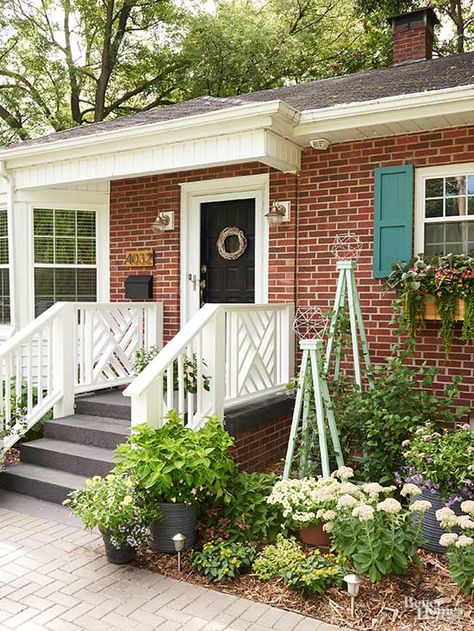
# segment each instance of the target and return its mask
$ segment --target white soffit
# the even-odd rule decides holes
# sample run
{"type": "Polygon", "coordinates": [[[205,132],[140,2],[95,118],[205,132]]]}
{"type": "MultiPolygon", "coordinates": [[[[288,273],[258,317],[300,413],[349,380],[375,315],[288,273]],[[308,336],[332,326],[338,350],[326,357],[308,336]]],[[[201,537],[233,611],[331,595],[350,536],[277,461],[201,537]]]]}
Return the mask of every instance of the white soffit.
{"type": "Polygon", "coordinates": [[[332,143],[377,137],[397,135],[464,125],[474,125],[474,86],[464,86],[455,88],[386,98],[373,101],[336,106],[317,110],[306,110],[301,113],[299,124],[294,129],[294,140],[300,144],[306,144],[314,137],[324,137],[332,143]]]}
{"type": "Polygon", "coordinates": [[[228,164],[258,161],[283,171],[296,171],[300,169],[301,148],[292,142],[266,129],[253,130],[207,137],[133,149],[86,155],[81,157],[75,156],[17,167],[12,169],[17,188],[33,188],[104,179],[116,179],[210,167],[228,164]]]}

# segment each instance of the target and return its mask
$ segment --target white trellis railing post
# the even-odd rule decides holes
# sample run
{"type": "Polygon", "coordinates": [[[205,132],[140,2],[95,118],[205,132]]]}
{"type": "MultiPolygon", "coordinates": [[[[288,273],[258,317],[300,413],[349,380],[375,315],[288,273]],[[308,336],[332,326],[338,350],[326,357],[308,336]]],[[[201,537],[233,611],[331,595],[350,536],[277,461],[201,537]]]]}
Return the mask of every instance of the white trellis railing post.
{"type": "MultiPolygon", "coordinates": [[[[52,372],[53,384],[53,390],[61,393],[61,397],[54,406],[54,417],[57,418],[74,414],[74,393],[76,364],[75,357],[75,334],[74,311],[72,306],[65,303],[60,312],[53,322],[52,330],[53,344],[53,368],[52,372]]],[[[43,387],[40,382],[37,387],[43,387]]]]}
{"type": "Polygon", "coordinates": [[[204,362],[203,369],[210,378],[210,391],[202,390],[202,407],[198,404],[199,409],[211,409],[215,415],[223,417],[224,413],[225,390],[226,334],[226,329],[225,312],[222,310],[217,310],[212,318],[206,325],[203,330],[202,339],[202,358],[204,362]]]}

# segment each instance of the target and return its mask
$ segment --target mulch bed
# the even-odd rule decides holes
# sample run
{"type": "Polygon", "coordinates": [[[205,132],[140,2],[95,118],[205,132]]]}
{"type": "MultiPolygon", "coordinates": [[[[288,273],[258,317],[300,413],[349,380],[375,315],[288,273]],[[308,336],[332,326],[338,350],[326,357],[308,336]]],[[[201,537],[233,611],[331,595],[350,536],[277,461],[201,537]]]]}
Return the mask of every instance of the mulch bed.
{"type": "Polygon", "coordinates": [[[242,576],[238,579],[221,584],[211,584],[203,577],[195,573],[184,554],[182,561],[182,572],[178,574],[176,556],[147,550],[138,557],[136,562],[139,566],[176,579],[207,587],[313,617],[334,624],[360,630],[397,631],[466,631],[474,629],[474,598],[463,595],[449,577],[446,559],[442,556],[420,551],[421,564],[413,568],[403,577],[390,577],[374,585],[366,581],[362,585],[356,604],[356,617],[352,619],[350,613],[350,601],[343,589],[331,588],[324,595],[304,598],[286,587],[281,580],[263,582],[251,573],[242,576]]]}
{"type": "Polygon", "coordinates": [[[5,467],[13,465],[19,463],[20,459],[20,453],[18,448],[12,447],[5,454],[4,465],[5,467]]]}

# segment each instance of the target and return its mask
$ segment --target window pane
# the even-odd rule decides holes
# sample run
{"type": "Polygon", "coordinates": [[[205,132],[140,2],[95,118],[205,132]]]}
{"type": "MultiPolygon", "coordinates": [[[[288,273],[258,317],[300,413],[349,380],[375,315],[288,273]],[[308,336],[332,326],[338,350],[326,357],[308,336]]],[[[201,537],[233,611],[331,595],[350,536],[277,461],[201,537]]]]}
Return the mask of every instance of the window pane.
{"type": "Polygon", "coordinates": [[[96,269],[77,269],[77,301],[96,301],[96,269]]]}
{"type": "Polygon", "coordinates": [[[53,211],[44,209],[34,209],[34,234],[39,235],[52,236],[54,232],[53,215],[53,211]]]}
{"type": "Polygon", "coordinates": [[[55,264],[76,264],[75,239],[60,238],[56,238],[55,243],[55,264]]]}
{"type": "Polygon", "coordinates": [[[76,211],[71,211],[55,210],[55,234],[61,236],[70,236],[74,237],[76,233],[76,211]]]}
{"type": "Polygon", "coordinates": [[[95,212],[85,211],[77,211],[77,235],[80,237],[95,237],[96,231],[96,217],[95,212]]]}
{"type": "Polygon", "coordinates": [[[443,197],[444,192],[443,187],[443,178],[435,178],[426,180],[426,185],[425,194],[426,198],[435,197],[443,197]]]}
{"type": "Polygon", "coordinates": [[[457,216],[466,214],[466,197],[458,197],[456,198],[450,198],[446,199],[446,216],[457,216]]]}
{"type": "Polygon", "coordinates": [[[0,212],[0,238],[3,237],[8,237],[8,223],[7,210],[5,209],[1,209],[0,212]]]}
{"type": "Polygon", "coordinates": [[[76,270],[64,268],[62,269],[55,269],[55,296],[56,300],[74,300],[76,295],[76,270]]]}
{"type": "Polygon", "coordinates": [[[465,176],[457,176],[455,177],[449,177],[445,179],[446,195],[447,197],[452,196],[466,195],[466,180],[465,176]]]}
{"type": "Polygon", "coordinates": [[[468,215],[474,215],[474,197],[469,197],[468,200],[468,215]]]}
{"type": "Polygon", "coordinates": [[[95,244],[95,240],[91,239],[78,239],[77,244],[77,264],[95,264],[96,260],[95,244]]]}
{"type": "Polygon", "coordinates": [[[424,250],[426,255],[443,255],[451,253],[457,254],[466,253],[472,253],[474,250],[474,222],[463,221],[463,222],[448,223],[442,224],[431,224],[425,225],[425,246],[424,250]]]}
{"type": "Polygon", "coordinates": [[[10,323],[10,293],[9,274],[9,270],[4,268],[5,269],[0,269],[0,324],[6,324],[10,323]]]}
{"type": "Polygon", "coordinates": [[[443,216],[443,198],[438,200],[430,200],[426,201],[426,205],[425,214],[426,218],[441,217],[443,216]]]}
{"type": "Polygon", "coordinates": [[[468,176],[468,180],[467,191],[468,195],[474,195],[474,175],[470,175],[468,176]]]}
{"type": "Polygon", "coordinates": [[[50,264],[54,263],[54,242],[53,238],[39,237],[35,237],[34,241],[35,257],[35,263],[46,263],[50,264]]]}
{"type": "Polygon", "coordinates": [[[9,262],[8,238],[0,238],[0,264],[8,264],[9,262]]]}

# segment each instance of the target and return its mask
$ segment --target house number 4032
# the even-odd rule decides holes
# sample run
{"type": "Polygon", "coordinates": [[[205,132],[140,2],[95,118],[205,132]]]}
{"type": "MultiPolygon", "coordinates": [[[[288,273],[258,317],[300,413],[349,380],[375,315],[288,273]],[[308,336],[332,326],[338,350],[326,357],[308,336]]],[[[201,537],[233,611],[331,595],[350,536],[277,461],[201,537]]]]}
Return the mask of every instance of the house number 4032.
{"type": "Polygon", "coordinates": [[[152,267],[154,262],[153,257],[153,249],[142,249],[140,250],[135,250],[126,252],[125,261],[125,265],[129,267],[152,267]]]}

